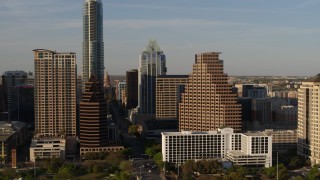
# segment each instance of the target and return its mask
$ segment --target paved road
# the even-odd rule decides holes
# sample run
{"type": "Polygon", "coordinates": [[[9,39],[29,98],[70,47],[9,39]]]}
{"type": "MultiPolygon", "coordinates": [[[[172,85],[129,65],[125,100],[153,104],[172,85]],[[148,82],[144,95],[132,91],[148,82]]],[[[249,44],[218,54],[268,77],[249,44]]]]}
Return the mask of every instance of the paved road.
{"type": "Polygon", "coordinates": [[[143,179],[144,180],[161,180],[160,173],[157,167],[154,167],[154,161],[151,159],[140,159],[142,160],[137,160],[133,161],[133,165],[135,169],[136,175],[139,176],[141,175],[143,179]]]}
{"type": "MultiPolygon", "coordinates": [[[[130,122],[119,115],[119,107],[116,105],[111,103],[110,105],[113,111],[113,121],[117,124],[118,124],[124,141],[132,150],[132,155],[131,159],[134,158],[139,158],[146,157],[141,154],[144,154],[144,147],[143,140],[134,136],[134,135],[127,134],[129,125],[130,125],[130,122]]],[[[142,176],[143,180],[161,180],[160,173],[157,167],[153,167],[150,165],[154,165],[154,161],[151,159],[138,159],[140,160],[136,160],[132,161],[135,170],[135,174],[138,176],[142,176]]]]}

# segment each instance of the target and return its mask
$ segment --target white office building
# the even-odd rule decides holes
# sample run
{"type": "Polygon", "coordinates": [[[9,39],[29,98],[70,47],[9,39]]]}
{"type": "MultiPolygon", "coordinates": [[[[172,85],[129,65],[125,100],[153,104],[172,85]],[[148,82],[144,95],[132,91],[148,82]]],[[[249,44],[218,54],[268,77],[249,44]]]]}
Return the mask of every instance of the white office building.
{"type": "Polygon", "coordinates": [[[223,128],[216,131],[200,132],[185,131],[179,132],[162,132],[162,149],[163,161],[179,164],[183,163],[188,160],[217,159],[224,161],[230,161],[237,165],[262,165],[266,167],[272,167],[272,137],[261,132],[253,133],[234,133],[233,128],[223,128]]]}
{"type": "Polygon", "coordinates": [[[43,138],[39,139],[32,139],[31,145],[30,148],[30,161],[35,162],[35,159],[38,158],[42,159],[47,158],[59,158],[63,160],[65,159],[66,155],[66,140],[62,138],[43,138]]]}

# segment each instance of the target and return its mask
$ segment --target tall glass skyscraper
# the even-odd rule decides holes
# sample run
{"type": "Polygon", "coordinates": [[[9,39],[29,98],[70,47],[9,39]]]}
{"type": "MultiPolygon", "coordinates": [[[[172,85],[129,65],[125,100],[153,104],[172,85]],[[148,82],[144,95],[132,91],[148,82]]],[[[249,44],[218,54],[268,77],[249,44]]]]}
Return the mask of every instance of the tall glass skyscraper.
{"type": "Polygon", "coordinates": [[[90,78],[91,74],[95,74],[99,82],[103,85],[104,71],[104,53],[103,30],[103,6],[101,0],[84,0],[83,17],[83,69],[82,75],[83,73],[83,82],[87,82],[90,78]]]}
{"type": "Polygon", "coordinates": [[[166,75],[167,70],[166,65],[166,58],[165,54],[161,50],[156,41],[150,40],[146,50],[142,52],[140,56],[139,63],[138,82],[139,86],[138,88],[139,94],[138,93],[139,99],[138,98],[139,114],[156,114],[156,77],[159,75],[166,75]]]}

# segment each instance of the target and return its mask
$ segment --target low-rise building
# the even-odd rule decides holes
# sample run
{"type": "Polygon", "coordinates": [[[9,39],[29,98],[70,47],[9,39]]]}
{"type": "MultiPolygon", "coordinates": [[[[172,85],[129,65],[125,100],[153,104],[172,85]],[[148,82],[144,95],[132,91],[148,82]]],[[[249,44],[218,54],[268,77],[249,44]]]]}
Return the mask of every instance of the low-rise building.
{"type": "Polygon", "coordinates": [[[6,163],[11,162],[12,158],[11,153],[13,148],[15,148],[22,144],[26,141],[27,137],[27,127],[25,123],[16,121],[14,121],[10,123],[0,122],[0,163],[6,163]]]}
{"type": "Polygon", "coordinates": [[[277,130],[273,129],[266,129],[264,132],[268,135],[272,136],[273,146],[272,144],[273,150],[273,152],[286,153],[288,150],[292,149],[296,149],[297,147],[298,140],[297,135],[297,131],[295,130],[291,130],[281,129],[277,130]]]}
{"type": "Polygon", "coordinates": [[[166,119],[168,120],[147,120],[142,122],[142,134],[145,139],[150,140],[161,143],[161,133],[164,132],[177,132],[178,130],[178,120],[172,119],[174,120],[170,120],[166,119]]]}
{"type": "Polygon", "coordinates": [[[163,161],[179,164],[186,162],[188,160],[217,159],[225,161],[230,161],[237,165],[252,165],[256,166],[259,165],[267,167],[272,166],[272,137],[261,132],[253,133],[234,133],[233,128],[223,128],[216,131],[200,132],[185,131],[179,132],[162,132],[162,149],[163,161]]]}
{"type": "Polygon", "coordinates": [[[30,147],[30,161],[35,162],[36,158],[44,159],[47,158],[59,158],[63,160],[65,159],[66,155],[66,140],[63,138],[41,138],[37,139],[32,139],[30,147]]]}
{"type": "Polygon", "coordinates": [[[80,147],[80,155],[81,157],[87,153],[96,152],[94,153],[103,152],[115,152],[119,151],[124,150],[124,146],[107,146],[103,147],[80,147]]]}

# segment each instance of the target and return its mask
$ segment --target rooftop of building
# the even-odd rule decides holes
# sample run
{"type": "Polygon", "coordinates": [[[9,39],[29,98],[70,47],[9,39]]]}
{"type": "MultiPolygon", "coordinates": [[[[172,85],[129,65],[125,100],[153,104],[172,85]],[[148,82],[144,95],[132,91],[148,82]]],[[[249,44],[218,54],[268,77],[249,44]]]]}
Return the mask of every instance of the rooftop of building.
{"type": "Polygon", "coordinates": [[[232,150],[227,152],[229,156],[232,156],[234,158],[242,158],[255,157],[259,156],[259,157],[263,156],[261,157],[266,156],[264,155],[269,153],[264,153],[258,154],[254,155],[256,154],[250,154],[243,152],[245,151],[237,150],[232,150]]]}
{"type": "Polygon", "coordinates": [[[40,138],[34,138],[32,139],[30,147],[36,147],[37,144],[59,144],[64,143],[67,141],[63,138],[55,137],[42,137],[40,138]]]}
{"type": "Polygon", "coordinates": [[[167,129],[178,129],[178,120],[146,120],[148,121],[143,121],[144,126],[146,126],[148,130],[152,130],[167,129]]]}
{"type": "Polygon", "coordinates": [[[11,75],[20,76],[27,76],[28,75],[27,72],[20,70],[17,70],[13,71],[5,71],[3,74],[3,75],[8,76],[13,76],[11,75]]]}
{"type": "Polygon", "coordinates": [[[262,132],[257,132],[239,133],[234,133],[234,130],[231,128],[222,128],[214,131],[206,131],[202,132],[190,131],[172,132],[164,132],[161,134],[166,135],[199,135],[208,135],[225,134],[242,134],[246,136],[269,136],[262,132]]]}
{"type": "Polygon", "coordinates": [[[22,122],[16,121],[12,121],[11,123],[5,122],[0,122],[0,141],[5,141],[7,139],[16,132],[21,130],[22,128],[26,126],[26,124],[22,122]]]}
{"type": "Polygon", "coordinates": [[[232,154],[230,155],[238,157],[241,156],[247,156],[248,154],[240,150],[232,150],[227,152],[229,153],[227,154],[232,154]]]}
{"type": "Polygon", "coordinates": [[[35,49],[32,51],[39,52],[49,52],[55,54],[75,54],[75,52],[58,52],[54,50],[42,49],[35,49]]]}
{"type": "Polygon", "coordinates": [[[247,136],[269,136],[263,132],[247,132],[245,133],[241,133],[247,136]]]}
{"type": "Polygon", "coordinates": [[[148,45],[146,46],[146,50],[143,52],[152,52],[156,51],[157,52],[161,52],[161,50],[158,44],[157,45],[157,41],[155,40],[150,39],[148,45]]]}
{"type": "Polygon", "coordinates": [[[85,0],[85,2],[100,2],[101,4],[101,0],[85,0]]]}

